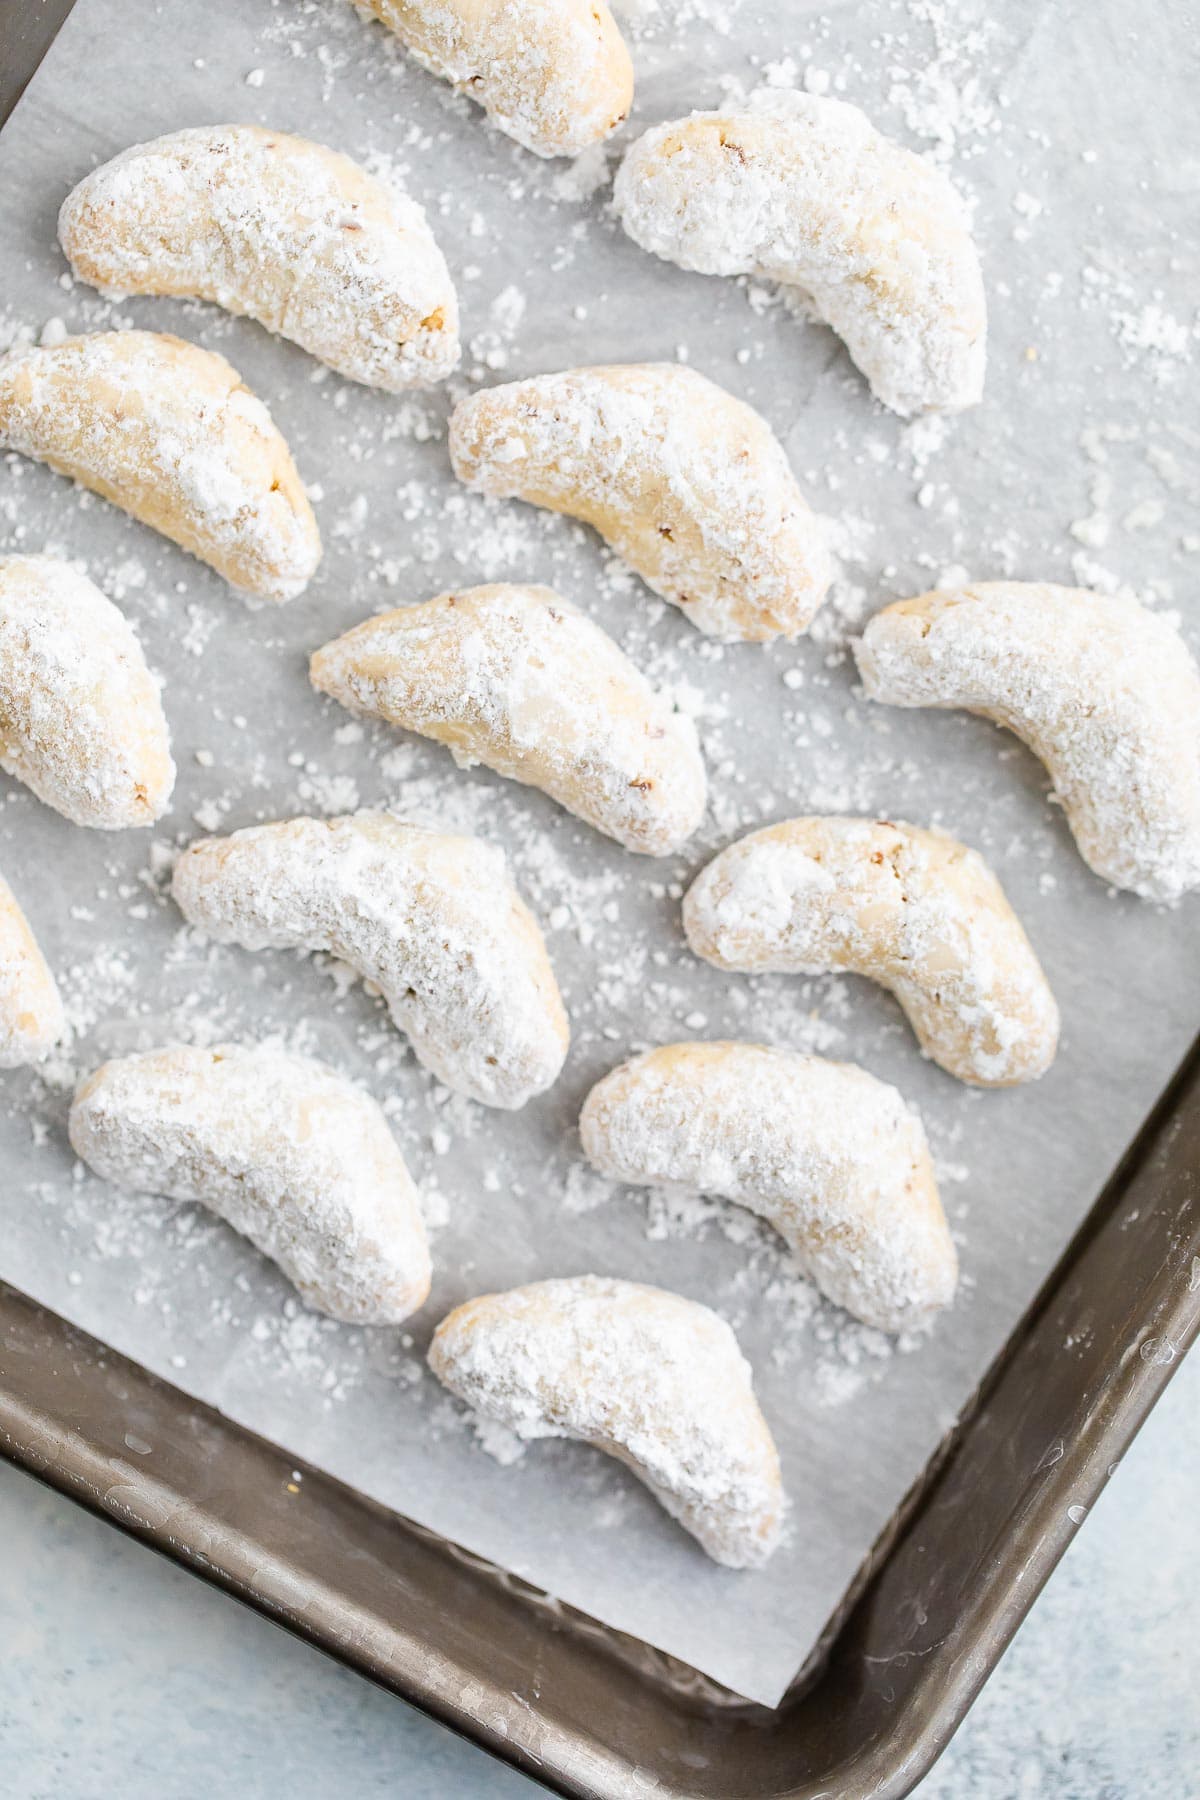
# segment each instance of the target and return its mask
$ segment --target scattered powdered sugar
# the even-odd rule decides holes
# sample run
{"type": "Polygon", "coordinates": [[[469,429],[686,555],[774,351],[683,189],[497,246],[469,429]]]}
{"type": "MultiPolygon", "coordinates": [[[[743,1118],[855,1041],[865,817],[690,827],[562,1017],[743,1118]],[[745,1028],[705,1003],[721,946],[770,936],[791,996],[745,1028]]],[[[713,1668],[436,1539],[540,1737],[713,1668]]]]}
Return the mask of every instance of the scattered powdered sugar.
{"type": "MultiPolygon", "coordinates": [[[[1149,301],[1135,314],[1120,310],[1113,313],[1116,340],[1131,353],[1150,353],[1159,358],[1190,360],[1192,344],[1200,334],[1200,324],[1192,325],[1179,320],[1159,304],[1149,301]]],[[[1166,379],[1161,372],[1158,379],[1166,379]]]]}
{"type": "Polygon", "coordinates": [[[894,65],[888,99],[901,113],[908,130],[931,145],[931,154],[940,162],[962,154],[999,130],[996,102],[981,71],[998,31],[998,22],[984,15],[964,27],[954,0],[909,0],[908,9],[913,19],[930,27],[935,53],[922,59],[915,69],[894,65]]]}
{"type": "Polygon", "coordinates": [[[553,177],[553,192],[556,199],[576,203],[587,201],[609,185],[613,163],[618,153],[609,144],[597,144],[582,152],[553,177]]]}
{"type": "Polygon", "coordinates": [[[471,1415],[471,1423],[479,1448],[502,1466],[510,1466],[522,1458],[529,1446],[529,1440],[519,1435],[497,1419],[489,1417],[484,1413],[476,1411],[471,1415]]]}
{"type": "Polygon", "coordinates": [[[618,1191],[615,1184],[589,1170],[585,1163],[578,1161],[571,1164],[564,1182],[560,1203],[564,1211],[573,1214],[585,1214],[609,1203],[618,1191]]]}
{"type": "Polygon", "coordinates": [[[726,38],[731,34],[743,0],[612,0],[612,10],[621,20],[629,25],[635,38],[649,39],[669,33],[677,34],[687,27],[699,23],[726,38]]]}

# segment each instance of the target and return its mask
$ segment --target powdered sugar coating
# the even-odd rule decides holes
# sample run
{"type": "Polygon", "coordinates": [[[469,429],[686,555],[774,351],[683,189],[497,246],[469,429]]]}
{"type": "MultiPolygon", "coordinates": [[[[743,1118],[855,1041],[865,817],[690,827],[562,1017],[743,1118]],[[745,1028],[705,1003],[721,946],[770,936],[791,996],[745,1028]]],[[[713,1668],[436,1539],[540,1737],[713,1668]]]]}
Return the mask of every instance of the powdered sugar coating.
{"type": "Polygon", "coordinates": [[[232,586],[260,598],[282,602],[302,592],[321,558],[316,523],[289,450],[266,409],[222,357],[170,335],[131,330],[83,335],[49,347],[32,346],[0,360],[0,445],[48,464],[116,504],[215,568],[232,586]]]}
{"type": "Polygon", "coordinates": [[[1020,736],[1046,765],[1082,855],[1101,878],[1150,899],[1173,901],[1200,884],[1200,671],[1175,627],[1129,598],[1041,583],[995,582],[930,592],[885,608],[870,621],[855,651],[866,691],[875,701],[902,706],[961,707],[984,715],[1020,736]]]}
{"type": "Polygon", "coordinates": [[[804,93],[766,89],[744,107],[693,115],[654,127],[630,148],[618,173],[613,196],[626,231],[640,246],[689,270],[722,275],[754,274],[796,288],[840,337],[880,401],[902,415],[963,409],[981,400],[986,356],[986,305],[979,263],[961,199],[943,173],[878,133],[859,109],[842,101],[804,93]]]}
{"type": "Polygon", "coordinates": [[[550,588],[501,583],[447,593],[369,620],[316,653],[310,666],[313,684],[355,711],[422,733],[448,746],[461,767],[480,762],[502,774],[535,786],[630,850],[661,856],[677,850],[697,827],[705,811],[706,783],[694,725],[655,691],[606,633],[550,588]]]}
{"type": "Polygon", "coordinates": [[[978,854],[943,832],[867,818],[798,818],[751,834],[720,853],[696,879],[684,900],[684,926],[692,950],[720,968],[742,972],[861,973],[889,988],[904,1009],[925,1053],[950,1073],[979,1086],[1007,1085],[1040,1077],[1052,1061],[1057,1044],[1058,1010],[1036,956],[997,879],[978,854]]]}
{"type": "Polygon", "coordinates": [[[364,811],[326,820],[305,818],[246,828],[227,837],[202,840],[183,853],[176,864],[171,892],[186,917],[218,941],[253,949],[290,947],[333,953],[380,989],[398,1027],[407,1034],[419,1059],[451,1088],[497,1108],[516,1109],[554,1083],[569,1043],[566,1016],[538,926],[513,885],[502,852],[478,839],[432,832],[379,812],[364,811]]]}
{"type": "Polygon", "coordinates": [[[573,156],[604,138],[627,116],[632,101],[633,69],[626,46],[605,0],[365,0],[373,13],[399,37],[419,64],[478,101],[501,130],[540,157],[573,156]]]}
{"type": "Polygon", "coordinates": [[[204,1204],[278,1264],[309,1304],[337,1319],[360,1325],[398,1324],[423,1303],[430,1287],[430,1260],[416,1190],[379,1107],[370,1096],[318,1062],[259,1046],[223,1045],[211,1048],[171,1047],[109,1061],[81,1083],[69,1115],[70,1141],[77,1155],[104,1179],[118,1186],[204,1204]]]}
{"type": "Polygon", "coordinates": [[[428,1357],[436,1375],[468,1404],[525,1438],[568,1437],[585,1441],[626,1463],[715,1561],[736,1568],[760,1566],[776,1547],[784,1501],[776,1448],[753,1394],[752,1373],[729,1326],[708,1308],[659,1289],[620,1280],[586,1276],[542,1281],[504,1293],[482,1296],[459,1307],[439,1324],[428,1357]]]}
{"type": "Polygon", "coordinates": [[[395,391],[444,379],[458,363],[458,307],[449,272],[420,206],[368,174],[348,157],[301,138],[251,125],[224,125],[180,131],[128,149],[84,178],[62,204],[58,224],[60,240],[76,277],[114,296],[140,294],[196,296],[252,318],[297,343],[348,378],[395,391]]]}
{"type": "Polygon", "coordinates": [[[807,628],[829,585],[831,569],[821,529],[802,497],[782,448],[759,413],[692,369],[678,364],[648,363],[582,368],[491,388],[461,401],[451,418],[449,443],[455,472],[466,484],[493,497],[516,498],[582,519],[597,530],[656,593],[678,605],[701,631],[728,641],[794,637],[807,628]]]}
{"type": "Polygon", "coordinates": [[[148,670],[138,641],[122,613],[83,575],[54,557],[11,555],[0,558],[0,766],[26,783],[39,798],[76,824],[109,830],[151,825],[169,806],[175,772],[157,683],[148,670]]]}
{"type": "Polygon", "coordinates": [[[583,1107],[579,1127],[586,1156],[603,1175],[626,1183],[712,1195],[734,1201],[767,1219],[795,1252],[806,1273],[827,1296],[868,1324],[890,1333],[910,1329],[950,1302],[957,1282],[957,1260],[940,1201],[923,1128],[897,1091],[856,1066],[749,1043],[699,1042],[664,1046],[624,1062],[593,1088],[583,1107]]]}
{"type": "Polygon", "coordinates": [[[11,888],[0,875],[0,1068],[10,1068],[35,1062],[48,1053],[66,1034],[66,1021],[62,1002],[53,976],[11,888]]]}

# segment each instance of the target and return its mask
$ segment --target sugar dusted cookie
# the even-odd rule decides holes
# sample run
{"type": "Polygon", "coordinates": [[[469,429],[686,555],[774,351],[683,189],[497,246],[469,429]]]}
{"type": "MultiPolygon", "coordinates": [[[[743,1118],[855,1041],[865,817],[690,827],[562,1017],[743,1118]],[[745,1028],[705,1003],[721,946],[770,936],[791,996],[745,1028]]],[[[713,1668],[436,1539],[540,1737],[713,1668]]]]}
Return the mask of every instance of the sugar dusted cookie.
{"type": "Polygon", "coordinates": [[[871,818],[807,817],[769,827],[728,846],[696,879],[684,900],[684,928],[693,951],[718,967],[732,971],[816,974],[842,970],[866,975],[894,992],[926,1054],[950,1073],[979,1086],[1003,1086],[1038,1078],[1050,1065],[1057,1046],[1058,1010],[1036,956],[996,877],[978,854],[944,833],[871,818]]]}
{"type": "Polygon", "coordinates": [[[440,1323],[429,1352],[430,1365],[442,1381],[468,1404],[525,1438],[580,1438],[624,1462],[715,1560],[735,1569],[760,1566],[776,1547],[784,1503],[777,1451],[753,1394],[751,1371],[729,1326],[708,1308],[659,1289],[623,1281],[586,1276],[545,1281],[466,1302],[440,1323]]]}
{"type": "Polygon", "coordinates": [[[895,1089],[855,1066],[750,1043],[693,1041],[658,1048],[622,1063],[592,1089],[582,1109],[580,1128],[584,1152],[601,1174],[624,1183],[719,1196],[746,1207],[773,1224],[819,1289],[865,1322],[889,1333],[917,1326],[951,1301],[957,1282],[957,1260],[937,1190],[924,1128],[895,1089]]]}
{"type": "Polygon", "coordinates": [[[0,765],[75,824],[108,830],[150,826],[169,806],[175,774],[158,685],[148,669],[139,642],[121,612],[84,576],[64,562],[49,556],[0,556],[0,765]]]}
{"type": "Polygon", "coordinates": [[[700,631],[724,640],[767,641],[804,632],[825,595],[831,571],[822,529],[801,494],[781,446],[759,413],[692,369],[674,363],[580,368],[490,388],[461,401],[450,420],[450,450],[456,473],[469,487],[498,498],[516,498],[581,519],[595,529],[655,592],[679,606],[700,631]]]}
{"type": "Polygon", "coordinates": [[[310,1305],[341,1321],[364,1325],[399,1323],[423,1303],[430,1288],[430,1260],[416,1191],[381,1110],[370,1096],[320,1063],[265,1047],[228,1045],[211,1048],[168,1047],[107,1062],[83,1081],[68,1121],[72,1147],[96,1174],[118,1186],[204,1204],[279,1265],[310,1305]]]}
{"type": "Polygon", "coordinates": [[[514,1110],[551,1085],[561,1070],[568,1043],[568,1024],[540,930],[517,892],[501,852],[477,839],[428,831],[383,813],[366,811],[327,820],[303,818],[257,826],[193,844],[177,861],[171,892],[186,918],[218,941],[249,949],[294,948],[332,953],[377,986],[420,1060],[448,1086],[488,1105],[514,1110]]]}
{"type": "Polygon", "coordinates": [[[662,856],[677,851],[700,822],[706,802],[706,782],[694,726],[655,691],[615,643],[580,610],[547,587],[502,583],[454,591],[374,617],[316,653],[311,664],[312,684],[358,713],[421,733],[447,746],[461,766],[478,763],[539,789],[628,849],[662,856]]]}
{"type": "Polygon", "coordinates": [[[0,876],[0,1070],[36,1062],[46,1055],[66,1034],[66,1018],[57,985],[11,888],[0,876]]]}
{"type": "Polygon", "coordinates": [[[133,330],[83,335],[50,347],[27,347],[0,360],[0,446],[38,460],[98,493],[215,568],[235,588],[260,599],[284,601],[301,593],[321,560],[316,522],[287,445],[262,404],[223,358],[176,337],[133,330]]]}
{"type": "Polygon", "coordinates": [[[398,36],[418,63],[480,103],[497,126],[524,147],[543,157],[574,155],[605,138],[626,117],[632,101],[633,71],[629,55],[606,0],[365,0],[373,13],[398,36]]]}
{"type": "Polygon", "coordinates": [[[340,153],[304,139],[252,125],[220,125],[183,130],[130,148],[84,177],[59,211],[59,237],[75,276],[111,295],[195,296],[249,317],[296,343],[348,378],[396,392],[439,381],[456,367],[459,352],[457,300],[447,266],[420,207],[340,153]]]}
{"type": "Polygon", "coordinates": [[[1174,625],[1128,598],[1043,583],[992,582],[927,594],[886,607],[869,622],[856,652],[866,691],[875,700],[899,706],[963,707],[993,720],[1022,738],[1046,766],[1084,859],[1101,878],[1150,899],[1173,901],[1200,884],[1200,671],[1174,625]]]}
{"type": "Polygon", "coordinates": [[[694,114],[652,128],[629,149],[616,179],[614,200],[627,232],[640,246],[689,270],[722,275],[753,275],[782,283],[804,299],[838,334],[881,402],[904,416],[930,411],[954,412],[978,403],[982,395],[986,349],[986,306],[979,262],[961,198],[942,172],[881,135],[858,108],[838,99],[767,89],[747,105],[694,114]]]}

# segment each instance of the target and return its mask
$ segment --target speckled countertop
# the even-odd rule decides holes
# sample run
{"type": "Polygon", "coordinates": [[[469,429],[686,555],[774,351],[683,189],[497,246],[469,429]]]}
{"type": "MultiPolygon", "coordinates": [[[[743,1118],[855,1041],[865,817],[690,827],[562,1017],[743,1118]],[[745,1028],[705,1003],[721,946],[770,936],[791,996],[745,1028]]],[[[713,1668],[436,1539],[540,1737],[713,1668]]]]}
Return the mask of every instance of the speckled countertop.
{"type": "MultiPolygon", "coordinates": [[[[89,1800],[112,1791],[127,1800],[192,1800],[199,1796],[311,1800],[388,1794],[403,1800],[513,1800],[542,1791],[404,1705],[7,1467],[0,1464],[0,1752],[5,1800],[89,1800]]],[[[1200,1793],[1200,1472],[1200,1360],[1197,1355],[1179,1372],[946,1755],[918,1791],[919,1800],[1191,1800],[1200,1793]]]]}

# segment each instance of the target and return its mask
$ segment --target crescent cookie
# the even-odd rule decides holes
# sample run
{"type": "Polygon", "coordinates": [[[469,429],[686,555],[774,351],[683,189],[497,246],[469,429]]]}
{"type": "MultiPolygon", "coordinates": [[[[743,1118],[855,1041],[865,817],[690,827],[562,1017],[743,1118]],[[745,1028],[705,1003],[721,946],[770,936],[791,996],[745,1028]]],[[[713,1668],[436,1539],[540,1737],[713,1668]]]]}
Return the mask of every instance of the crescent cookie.
{"type": "Polygon", "coordinates": [[[370,619],[313,655],[312,684],[352,710],[418,732],[446,745],[462,767],[478,762],[508,777],[531,784],[630,850],[663,856],[679,849],[700,823],[706,801],[706,781],[693,724],[658,694],[612,640],[580,610],[548,588],[503,583],[450,592],[370,619]]]}
{"type": "Polygon", "coordinates": [[[751,1370],[729,1326],[709,1309],[665,1291],[624,1281],[584,1276],[546,1281],[469,1301],[449,1314],[437,1328],[428,1357],[434,1373],[467,1404],[527,1439],[560,1437],[580,1439],[623,1461],[715,1561],[734,1568],[759,1567],[776,1547],[785,1503],[776,1448],[754,1396],[751,1370]]]}
{"type": "Polygon", "coordinates": [[[977,404],[982,395],[986,353],[986,305],[979,261],[961,198],[943,173],[878,133],[861,111],[841,100],[768,89],[746,106],[701,113],[653,127],[628,150],[617,177],[613,199],[626,231],[642,248],[692,271],[721,275],[751,275],[779,282],[803,298],[839,335],[880,402],[904,416],[931,410],[953,412],[977,404]]]}
{"type": "Polygon", "coordinates": [[[287,445],[264,407],[223,358],[176,337],[134,330],[71,337],[59,345],[18,350],[0,361],[0,445],[40,461],[101,495],[210,565],[234,587],[258,598],[282,602],[301,593],[321,560],[317,526],[287,445]]]}
{"type": "Polygon", "coordinates": [[[1175,627],[1132,599],[1043,583],[995,582],[932,592],[888,606],[870,621],[855,651],[866,691],[875,701],[902,706],[962,707],[1014,731],[1045,764],[1083,858],[1102,879],[1147,898],[1172,902],[1200,884],[1200,671],[1175,627]]]}
{"type": "Polygon", "coordinates": [[[175,773],[158,687],[145,662],[140,645],[124,616],[89,580],[66,563],[50,556],[0,556],[0,766],[27,784],[38,797],[76,824],[109,830],[150,826],[169,806],[175,773]]]}
{"type": "Polygon", "coordinates": [[[66,1021],[63,1006],[54,978],[10,887],[0,876],[0,1068],[10,1068],[35,1062],[48,1053],[66,1034],[66,1021]]]}
{"type": "Polygon", "coordinates": [[[683,902],[684,929],[693,951],[719,968],[744,972],[824,973],[843,970],[868,976],[893,992],[909,1019],[925,1054],[954,1076],[978,1086],[1004,1086],[1035,1079],[1049,1067],[1057,1046],[1058,1010],[1036,956],[996,877],[977,853],[942,832],[866,818],[808,816],[757,831],[721,852],[696,879],[683,902]]]}
{"type": "Polygon", "coordinates": [[[868,1324],[890,1333],[911,1329],[951,1302],[957,1282],[957,1259],[939,1197],[923,1127],[896,1090],[855,1066],[748,1043],[698,1042],[669,1045],[629,1059],[597,1084],[586,1098],[579,1124],[585,1155],[602,1174],[623,1183],[719,1196],[746,1207],[772,1223],[821,1292],[868,1324]]]}
{"type": "Polygon", "coordinates": [[[176,1046],[108,1061],[81,1083],[70,1112],[69,1135],[75,1153],[100,1177],[118,1186],[204,1204],[280,1266],[308,1304],[343,1322],[365,1325],[400,1323],[426,1300],[430,1283],[430,1261],[417,1193],[381,1110],[370,1096],[320,1063],[264,1047],[227,1045],[207,1049],[176,1046]]]}
{"type": "Polygon", "coordinates": [[[677,364],[650,363],[577,369],[486,389],[460,402],[450,420],[449,447],[456,475],[470,487],[496,498],[519,498],[590,524],[655,592],[679,606],[702,632],[729,641],[794,637],[806,629],[830,585],[831,567],[821,528],[802,497],[780,443],[758,413],[694,370],[677,364]]]}
{"type": "Polygon", "coordinates": [[[161,295],[198,297],[248,317],[298,344],[346,377],[394,392],[444,379],[458,363],[458,308],[450,275],[420,206],[370,175],[348,157],[299,137],[249,124],[186,129],[129,148],[85,177],[68,196],[58,216],[59,239],[75,276],[111,296],[161,295]]]}
{"type": "Polygon", "coordinates": [[[381,990],[397,1026],[407,1034],[420,1061],[449,1087],[491,1106],[514,1110],[554,1083],[569,1044],[566,1016],[539,928],[512,883],[502,852],[476,839],[432,832],[376,811],[323,820],[303,818],[246,828],[227,837],[201,840],[179,856],[171,893],[187,919],[222,944],[330,952],[381,990]]]}
{"type": "Polygon", "coordinates": [[[540,157],[573,156],[604,138],[626,118],[632,101],[634,73],[628,52],[606,0],[365,0],[376,17],[396,34],[417,62],[481,104],[498,128],[540,157]]]}

